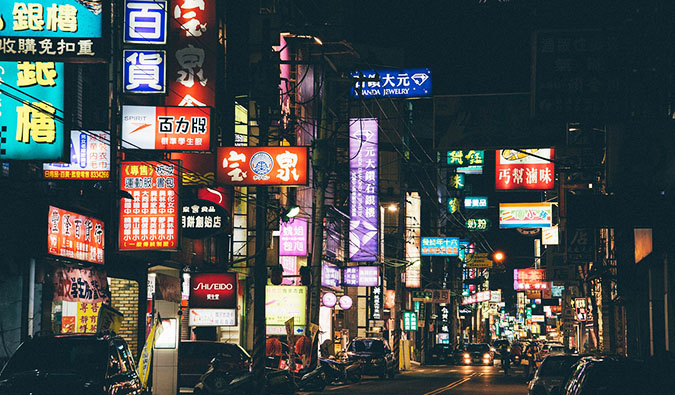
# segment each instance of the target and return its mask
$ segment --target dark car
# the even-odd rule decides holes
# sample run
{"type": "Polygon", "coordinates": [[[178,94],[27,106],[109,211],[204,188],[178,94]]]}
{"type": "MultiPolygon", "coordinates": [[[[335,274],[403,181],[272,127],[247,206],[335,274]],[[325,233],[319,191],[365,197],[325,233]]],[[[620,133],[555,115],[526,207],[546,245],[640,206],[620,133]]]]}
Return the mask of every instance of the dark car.
{"type": "Polygon", "coordinates": [[[436,364],[444,364],[451,363],[453,358],[451,346],[448,344],[435,344],[431,349],[428,354],[428,359],[429,363],[436,364]]]}
{"type": "Polygon", "coordinates": [[[350,360],[358,359],[362,361],[364,370],[363,373],[367,375],[375,375],[383,378],[387,375],[392,379],[397,371],[397,360],[387,344],[380,338],[354,338],[347,347],[347,355],[350,360]]]}
{"type": "Polygon", "coordinates": [[[580,357],[575,355],[557,355],[548,355],[542,362],[535,374],[533,379],[529,382],[528,395],[547,395],[560,394],[565,383],[573,371],[573,367],[580,357]]]}
{"type": "Polygon", "coordinates": [[[221,365],[223,370],[233,374],[249,372],[251,364],[251,356],[239,345],[232,343],[227,343],[212,341],[181,341],[178,356],[178,365],[179,387],[186,387],[193,388],[199,380],[200,376],[208,370],[210,361],[217,356],[221,365]]]}
{"type": "Polygon", "coordinates": [[[142,394],[142,386],[131,353],[125,340],[119,336],[87,334],[70,334],[32,338],[22,343],[6,364],[0,375],[0,394],[22,395],[61,394],[120,394],[142,394]]]}
{"type": "Polygon", "coordinates": [[[640,362],[625,358],[613,356],[590,356],[581,358],[574,366],[572,373],[565,386],[565,395],[621,395],[649,393],[655,392],[645,392],[647,384],[640,362]]]}
{"type": "Polygon", "coordinates": [[[459,364],[472,365],[472,364],[483,365],[494,365],[494,355],[489,345],[485,343],[473,343],[467,345],[464,350],[460,355],[459,364]]]}

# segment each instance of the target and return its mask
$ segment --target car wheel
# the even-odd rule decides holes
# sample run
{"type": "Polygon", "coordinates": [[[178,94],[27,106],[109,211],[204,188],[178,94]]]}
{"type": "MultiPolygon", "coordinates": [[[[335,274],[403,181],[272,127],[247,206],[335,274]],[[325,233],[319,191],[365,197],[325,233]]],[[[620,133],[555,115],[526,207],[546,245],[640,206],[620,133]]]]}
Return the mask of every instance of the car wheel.
{"type": "Polygon", "coordinates": [[[388,375],[390,379],[393,379],[395,376],[395,369],[393,366],[389,373],[389,375],[388,375]]]}

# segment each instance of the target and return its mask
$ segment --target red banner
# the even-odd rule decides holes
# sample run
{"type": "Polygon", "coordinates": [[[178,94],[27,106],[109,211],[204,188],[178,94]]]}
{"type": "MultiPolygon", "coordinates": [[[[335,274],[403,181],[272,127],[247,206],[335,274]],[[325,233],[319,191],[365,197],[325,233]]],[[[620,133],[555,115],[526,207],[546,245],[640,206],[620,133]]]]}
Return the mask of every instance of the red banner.
{"type": "Polygon", "coordinates": [[[123,198],[120,211],[119,250],[175,250],[178,246],[178,192],[179,176],[178,167],[175,163],[168,161],[161,162],[122,162],[120,171],[121,177],[121,190],[129,193],[134,199],[123,198]]]}
{"type": "Polygon", "coordinates": [[[524,189],[553,189],[555,180],[555,172],[553,160],[554,156],[554,149],[533,149],[513,150],[507,149],[505,150],[496,150],[496,189],[501,190],[524,189]]]}
{"type": "Polygon", "coordinates": [[[55,301],[81,302],[84,303],[108,303],[110,294],[106,274],[104,271],[93,268],[88,269],[84,268],[77,268],[69,266],[64,266],[56,269],[53,276],[54,296],[55,301]]]}
{"type": "Polygon", "coordinates": [[[51,206],[49,208],[49,218],[48,253],[54,255],[100,264],[104,264],[104,242],[105,238],[103,221],[51,206]]]}
{"type": "Polygon", "coordinates": [[[295,186],[308,184],[308,147],[294,147],[277,146],[273,147],[219,147],[217,153],[217,183],[241,186],[246,185],[286,185],[295,186]]]}
{"type": "Polygon", "coordinates": [[[169,32],[171,44],[167,55],[170,60],[167,78],[169,89],[168,95],[165,100],[165,104],[180,106],[208,106],[215,107],[215,96],[217,77],[217,51],[221,46],[218,41],[218,26],[216,20],[216,0],[203,0],[199,2],[188,0],[177,0],[172,2],[172,8],[169,12],[170,18],[169,32]]]}

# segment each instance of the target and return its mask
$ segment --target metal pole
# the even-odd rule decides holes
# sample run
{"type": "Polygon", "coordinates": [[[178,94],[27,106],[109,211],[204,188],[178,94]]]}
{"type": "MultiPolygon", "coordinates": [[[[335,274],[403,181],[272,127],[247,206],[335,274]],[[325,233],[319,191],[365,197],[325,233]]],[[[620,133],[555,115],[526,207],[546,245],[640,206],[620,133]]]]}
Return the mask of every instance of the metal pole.
{"type": "Polygon", "coordinates": [[[34,258],[30,258],[28,282],[28,293],[27,326],[27,333],[29,337],[33,337],[34,319],[34,308],[35,286],[35,270],[36,262],[34,258]]]}
{"type": "Polygon", "coordinates": [[[668,301],[669,297],[668,280],[669,275],[668,270],[668,258],[665,254],[663,263],[664,265],[663,271],[664,283],[664,318],[665,350],[669,352],[669,322],[668,301]]]}
{"type": "Polygon", "coordinates": [[[648,270],[648,290],[649,304],[648,302],[649,310],[649,336],[650,352],[650,356],[654,356],[654,335],[653,312],[653,292],[652,275],[652,271],[651,266],[648,270]]]}

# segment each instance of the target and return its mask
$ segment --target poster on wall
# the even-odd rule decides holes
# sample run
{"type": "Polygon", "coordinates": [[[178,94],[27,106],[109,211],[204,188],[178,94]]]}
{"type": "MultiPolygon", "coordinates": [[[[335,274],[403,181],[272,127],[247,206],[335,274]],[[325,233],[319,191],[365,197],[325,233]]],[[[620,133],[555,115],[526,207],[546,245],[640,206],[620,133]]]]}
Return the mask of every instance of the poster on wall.
{"type": "Polygon", "coordinates": [[[374,118],[351,118],[349,130],[350,180],[350,221],[349,244],[349,260],[356,262],[373,262],[378,260],[378,219],[379,215],[378,192],[378,120],[374,118]]]}

